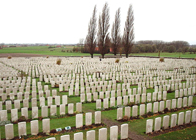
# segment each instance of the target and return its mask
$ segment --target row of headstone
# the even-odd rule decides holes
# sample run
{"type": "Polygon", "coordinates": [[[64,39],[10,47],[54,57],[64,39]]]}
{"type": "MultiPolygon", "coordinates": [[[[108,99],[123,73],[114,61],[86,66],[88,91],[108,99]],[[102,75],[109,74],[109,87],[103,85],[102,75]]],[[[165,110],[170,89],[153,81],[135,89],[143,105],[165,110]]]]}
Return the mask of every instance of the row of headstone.
{"type": "MultiPolygon", "coordinates": [[[[12,101],[10,100],[5,101],[5,110],[11,110],[12,108],[13,107],[15,109],[19,109],[21,108],[21,104],[22,102],[22,107],[30,108],[40,106],[40,107],[45,106],[46,106],[46,100],[47,102],[47,106],[55,105],[60,106],[62,104],[67,105],[68,101],[67,95],[62,95],[62,100],[60,96],[56,96],[55,95],[54,100],[53,102],[53,97],[50,97],[52,96],[46,98],[44,97],[40,97],[39,100],[39,105],[38,103],[38,99],[36,98],[31,98],[31,100],[29,99],[23,99],[22,101],[18,100],[14,100],[13,104],[15,105],[13,106],[12,105],[12,101]]],[[[3,110],[3,101],[0,101],[0,110],[3,110]]]]}
{"type": "MultiPolygon", "coordinates": [[[[192,96],[189,96],[188,105],[187,104],[187,97],[175,99],[170,100],[166,100],[166,104],[165,101],[156,102],[152,103],[148,103],[145,105],[146,104],[135,105],[131,107],[124,107],[125,109],[124,114],[125,114],[124,116],[127,116],[128,118],[133,117],[141,116],[146,114],[150,112],[156,113],[161,112],[162,114],[167,107],[168,110],[175,109],[179,109],[183,107],[192,106],[193,98],[192,96]]],[[[123,109],[121,106],[121,108],[117,108],[117,120],[121,120],[123,118],[123,109]]]]}
{"type": "MultiPolygon", "coordinates": [[[[108,138],[108,132],[107,128],[102,128],[98,130],[98,135],[96,135],[96,130],[91,130],[86,132],[86,140],[97,140],[95,139],[102,140],[107,140],[108,138]]],[[[128,124],[122,124],[120,128],[120,139],[127,139],[129,138],[128,133],[128,124]]],[[[117,140],[119,138],[118,135],[118,128],[119,130],[118,126],[112,126],[111,125],[110,130],[109,136],[110,140],[117,140]]],[[[84,140],[84,136],[83,132],[76,132],[78,133],[74,133],[74,135],[73,140],[84,140]]],[[[70,140],[70,135],[62,135],[60,138],[60,140],[70,140]]],[[[56,138],[54,137],[50,137],[52,138],[48,138],[45,140],[56,140],[56,138]]]]}
{"type": "Polygon", "coordinates": [[[175,90],[175,98],[186,96],[191,96],[195,94],[196,92],[196,87],[191,87],[193,88],[188,88],[188,91],[185,87],[185,89],[175,90]]]}
{"type": "Polygon", "coordinates": [[[9,96],[9,99],[14,100],[16,99],[14,98],[22,100],[23,99],[29,99],[31,96],[31,98],[35,98],[46,97],[46,98],[52,96],[53,97],[57,96],[57,90],[55,89],[52,90],[52,94],[51,96],[51,91],[50,90],[46,90],[45,93],[43,90],[39,90],[37,94],[37,91],[32,91],[30,95],[30,92],[27,92],[27,91],[23,93],[24,92],[17,92],[17,91],[14,93],[9,93],[11,92],[5,93],[1,93],[0,96],[1,97],[3,101],[7,99],[9,96]]]}
{"type": "MultiPolygon", "coordinates": [[[[76,114],[76,119],[75,124],[76,122],[76,128],[80,128],[83,127],[83,114],[76,114]]],[[[92,112],[88,112],[86,113],[85,114],[85,126],[88,126],[92,125],[92,119],[93,121],[92,116],[92,112]]],[[[95,111],[94,116],[95,123],[93,124],[101,124],[101,111],[95,111]]]]}
{"type": "Polygon", "coordinates": [[[31,83],[27,81],[27,82],[25,81],[21,83],[20,84],[20,80],[18,83],[7,83],[2,85],[1,87],[2,87],[0,91],[0,93],[1,95],[4,91],[7,94],[13,93],[15,96],[18,91],[22,93],[23,95],[25,91],[26,92],[29,92],[29,94],[32,89],[32,91],[36,91],[39,90],[37,91],[43,90],[45,93],[48,89],[49,91],[49,87],[48,85],[44,85],[44,89],[43,86],[42,87],[41,82],[38,82],[38,84],[36,87],[36,83],[32,82],[32,86],[31,87],[31,83]]]}
{"type": "Polygon", "coordinates": [[[191,122],[196,122],[196,109],[193,110],[189,110],[185,112],[181,112],[178,114],[171,114],[171,118],[169,115],[163,116],[163,119],[160,117],[155,118],[154,127],[153,124],[153,119],[148,119],[146,122],[146,134],[151,133],[152,133],[154,129],[154,132],[159,131],[161,130],[161,128],[165,129],[172,128],[176,126],[184,125],[185,124],[189,124],[191,122]]]}
{"type": "MultiPolygon", "coordinates": [[[[183,73],[182,71],[184,70],[188,71],[187,74],[190,71],[193,71],[193,68],[185,69],[181,69],[174,71],[163,71],[166,69],[174,69],[175,67],[180,68],[180,63],[174,63],[173,64],[174,60],[167,60],[167,64],[156,63],[152,58],[147,61],[143,62],[140,62],[145,60],[140,59],[136,60],[134,59],[136,58],[126,59],[130,62],[128,63],[121,63],[121,62],[117,64],[114,63],[115,59],[108,60],[104,60],[100,62],[96,62],[99,60],[97,60],[93,63],[89,63],[89,60],[85,60],[83,57],[83,65],[78,63],[81,60],[77,60],[77,58],[75,58],[76,60],[72,62],[71,66],[70,63],[66,63],[64,59],[62,61],[62,65],[66,66],[64,68],[60,67],[54,65],[54,58],[53,57],[53,61],[51,58],[50,62],[36,60],[37,64],[34,63],[34,60],[27,60],[21,59],[21,61],[26,61],[21,65],[23,66],[17,66],[17,64],[22,63],[17,61],[19,60],[10,60],[9,62],[7,60],[3,60],[1,61],[7,64],[8,63],[11,67],[13,66],[20,70],[24,70],[26,72],[31,75],[32,72],[32,77],[36,77],[34,76],[40,75],[40,73],[44,74],[48,73],[55,74],[61,74],[63,69],[64,70],[76,73],[80,72],[81,73],[91,73],[96,71],[95,67],[95,65],[97,69],[102,69],[101,73],[102,72],[111,72],[115,70],[118,71],[122,71],[127,70],[127,72],[134,72],[137,74],[142,74],[147,71],[147,72],[152,73],[162,74],[161,72],[169,73],[173,74],[177,72],[177,71],[183,73]],[[157,69],[154,73],[153,69],[157,69]],[[105,67],[107,63],[107,67],[105,69],[104,65],[105,67]],[[38,73],[34,71],[39,71],[38,75],[38,73]],[[152,65],[150,66],[145,66],[147,65],[152,65]],[[110,64],[109,66],[108,68],[108,64],[110,64]],[[133,64],[133,66],[130,65],[133,64]],[[135,62],[132,61],[134,60],[135,62]],[[10,61],[12,62],[11,64],[10,61]]],[[[188,62],[184,60],[182,61],[186,63],[187,68],[194,64],[192,63],[188,63],[188,62]]],[[[120,60],[123,61],[123,59],[120,60]]]]}
{"type": "MultiPolygon", "coordinates": [[[[156,93],[156,92],[144,94],[128,95],[123,95],[124,105],[125,105],[130,102],[133,103],[137,104],[142,103],[150,102],[153,101],[157,101],[166,100],[167,98],[167,91],[162,91],[164,92],[160,92],[156,93]]],[[[99,94],[96,92],[92,93],[94,94],[89,93],[85,94],[80,94],[80,102],[90,102],[95,101],[99,99],[111,98],[110,99],[110,100],[114,100],[116,96],[116,94],[113,90],[110,94],[110,92],[106,92],[104,95],[104,92],[100,92],[99,94]]],[[[121,98],[120,94],[122,94],[117,92],[117,100],[117,105],[120,105],[122,104],[122,96],[121,98]],[[118,102],[118,99],[120,101],[118,102]],[[118,95],[119,94],[119,97],[118,95]],[[119,103],[121,103],[119,104],[118,103],[119,103]]]]}
{"type": "MultiPolygon", "coordinates": [[[[13,139],[15,135],[14,132],[14,124],[6,124],[5,127],[5,138],[8,139],[13,139]]],[[[20,139],[22,137],[20,136],[25,136],[27,135],[27,131],[26,122],[19,122],[18,125],[18,135],[20,139]]],[[[31,127],[30,125],[31,131],[31,135],[38,135],[39,131],[39,121],[37,120],[32,120],[30,123],[31,127]]],[[[42,122],[42,132],[45,133],[50,133],[50,119],[43,119],[42,122]]]]}
{"type": "MultiPolygon", "coordinates": [[[[101,99],[97,99],[96,102],[96,109],[106,109],[118,106],[122,106],[123,105],[125,106],[131,103],[131,104],[135,104],[136,105],[142,103],[147,103],[153,101],[157,101],[156,98],[157,100],[157,94],[158,96],[158,101],[163,101],[162,100],[161,92],[159,97],[159,95],[158,94],[154,93],[153,92],[153,97],[151,101],[151,93],[148,93],[146,97],[146,94],[141,94],[143,95],[137,94],[135,97],[134,95],[126,96],[120,97],[122,96],[117,97],[117,102],[115,97],[108,98],[104,98],[103,100],[103,104],[102,105],[102,101],[101,99]]],[[[164,92],[163,100],[165,101],[166,99],[167,94],[168,93],[164,92]]],[[[91,96],[89,95],[90,96],[89,99],[87,95],[87,101],[90,102],[91,102],[91,96]]],[[[82,97],[81,95],[81,99],[85,99],[85,95],[83,98],[82,97]]],[[[83,102],[86,100],[81,100],[81,102],[83,102]]]]}
{"type": "MultiPolygon", "coordinates": [[[[38,107],[32,107],[32,110],[31,115],[30,115],[29,115],[28,108],[21,108],[21,116],[24,116],[26,120],[31,119],[37,119],[39,117],[45,118],[46,117],[53,116],[62,115],[62,116],[67,114],[70,115],[74,115],[74,113],[81,113],[82,111],[82,103],[78,102],[77,104],[76,102],[76,111],[74,111],[74,105],[73,103],[69,103],[67,107],[67,110],[65,104],[61,104],[59,108],[59,111],[57,111],[58,108],[57,105],[51,105],[49,109],[48,106],[42,106],[41,109],[41,116],[39,116],[39,112],[38,107]],[[30,116],[33,118],[29,118],[29,116],[30,116]],[[49,116],[49,112],[50,110],[50,114],[49,116]],[[59,115],[58,113],[59,112],[59,115]]],[[[19,115],[17,107],[16,109],[11,109],[11,121],[13,122],[18,121],[19,115]]],[[[8,114],[7,110],[0,110],[0,120],[3,121],[7,121],[8,119],[8,114]]]]}

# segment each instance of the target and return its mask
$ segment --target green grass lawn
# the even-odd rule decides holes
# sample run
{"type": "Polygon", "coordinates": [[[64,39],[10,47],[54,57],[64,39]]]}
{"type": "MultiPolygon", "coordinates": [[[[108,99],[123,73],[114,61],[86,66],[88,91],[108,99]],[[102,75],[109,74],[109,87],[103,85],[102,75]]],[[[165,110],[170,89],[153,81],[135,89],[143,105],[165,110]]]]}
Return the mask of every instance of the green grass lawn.
{"type": "MultiPolygon", "coordinates": [[[[49,46],[31,46],[29,47],[18,47],[8,48],[4,48],[0,50],[0,54],[3,53],[21,53],[38,54],[44,55],[61,56],[90,56],[90,54],[89,53],[73,52],[69,52],[71,51],[73,50],[74,46],[68,46],[60,48],[49,48],[49,46]],[[66,52],[62,52],[63,49],[66,52]],[[69,51],[68,53],[67,50],[69,51]]],[[[196,54],[184,53],[186,54],[178,53],[170,53],[162,52],[161,54],[160,52],[160,57],[170,57],[179,58],[180,55],[180,58],[195,58],[196,56],[196,54]]],[[[158,53],[136,53],[134,54],[130,54],[130,56],[147,56],[158,57],[158,53]]],[[[94,56],[100,56],[100,54],[94,54],[94,56]]],[[[108,55],[112,55],[113,57],[113,54],[105,54],[108,55]]]]}

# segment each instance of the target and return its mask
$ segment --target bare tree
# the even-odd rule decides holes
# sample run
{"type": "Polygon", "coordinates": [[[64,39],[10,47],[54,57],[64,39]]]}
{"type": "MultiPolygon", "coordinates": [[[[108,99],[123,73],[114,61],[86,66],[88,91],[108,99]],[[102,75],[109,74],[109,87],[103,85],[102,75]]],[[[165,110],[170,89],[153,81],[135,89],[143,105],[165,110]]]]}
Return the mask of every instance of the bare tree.
{"type": "Polygon", "coordinates": [[[116,55],[118,53],[120,45],[121,38],[120,35],[120,8],[116,11],[115,20],[112,27],[111,34],[111,45],[114,55],[116,55]]]}
{"type": "Polygon", "coordinates": [[[128,54],[130,53],[132,48],[134,44],[134,22],[133,24],[134,20],[134,17],[132,7],[132,5],[130,5],[128,10],[127,17],[125,24],[123,38],[122,37],[122,42],[126,56],[126,58],[128,58],[128,54]]]}
{"type": "Polygon", "coordinates": [[[81,38],[79,41],[79,46],[84,46],[84,38],[81,38]]]}
{"type": "Polygon", "coordinates": [[[175,46],[176,50],[179,52],[185,53],[186,52],[188,47],[189,47],[189,43],[186,41],[174,41],[170,43],[175,46]]]}
{"type": "Polygon", "coordinates": [[[97,25],[96,21],[97,23],[96,12],[96,5],[95,5],[92,16],[90,20],[90,22],[88,26],[88,33],[86,37],[85,43],[85,47],[86,45],[88,49],[91,56],[91,58],[93,58],[94,50],[95,52],[96,42],[96,31],[97,33],[96,29],[97,25]]]}
{"type": "Polygon", "coordinates": [[[160,40],[154,40],[153,43],[155,44],[158,51],[158,57],[160,57],[160,54],[163,49],[165,45],[165,42],[160,40]]]}
{"type": "Polygon", "coordinates": [[[109,35],[108,30],[110,25],[109,22],[110,17],[109,16],[109,10],[108,3],[105,3],[105,4],[102,10],[102,14],[100,15],[99,16],[98,31],[98,44],[99,50],[102,56],[103,59],[104,57],[104,56],[108,51],[110,43],[109,35]]]}

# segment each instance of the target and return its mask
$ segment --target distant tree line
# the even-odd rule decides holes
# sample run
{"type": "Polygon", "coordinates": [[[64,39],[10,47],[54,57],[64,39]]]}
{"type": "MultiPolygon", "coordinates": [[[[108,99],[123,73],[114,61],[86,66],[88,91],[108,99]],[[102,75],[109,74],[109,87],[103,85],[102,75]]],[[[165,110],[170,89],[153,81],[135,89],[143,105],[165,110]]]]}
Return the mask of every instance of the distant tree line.
{"type": "Polygon", "coordinates": [[[196,48],[191,47],[188,42],[184,41],[178,41],[166,42],[158,40],[141,40],[143,41],[139,41],[134,44],[132,51],[132,53],[145,53],[162,52],[167,52],[171,53],[176,52],[180,52],[184,53],[189,52],[195,53],[196,52],[196,48]]]}

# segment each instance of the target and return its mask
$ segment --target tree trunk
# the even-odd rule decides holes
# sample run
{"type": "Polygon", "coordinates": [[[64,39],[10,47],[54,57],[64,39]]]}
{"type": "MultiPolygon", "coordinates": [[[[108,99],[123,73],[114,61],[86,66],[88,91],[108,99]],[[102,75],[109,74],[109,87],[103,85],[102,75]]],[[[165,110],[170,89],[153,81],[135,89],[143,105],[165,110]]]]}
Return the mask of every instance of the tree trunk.
{"type": "Polygon", "coordinates": [[[128,53],[126,53],[126,58],[128,58],[128,53]]]}
{"type": "Polygon", "coordinates": [[[93,54],[91,54],[91,58],[93,58],[93,54]]]}
{"type": "Polygon", "coordinates": [[[102,54],[102,58],[104,58],[104,54],[102,54]]]}

